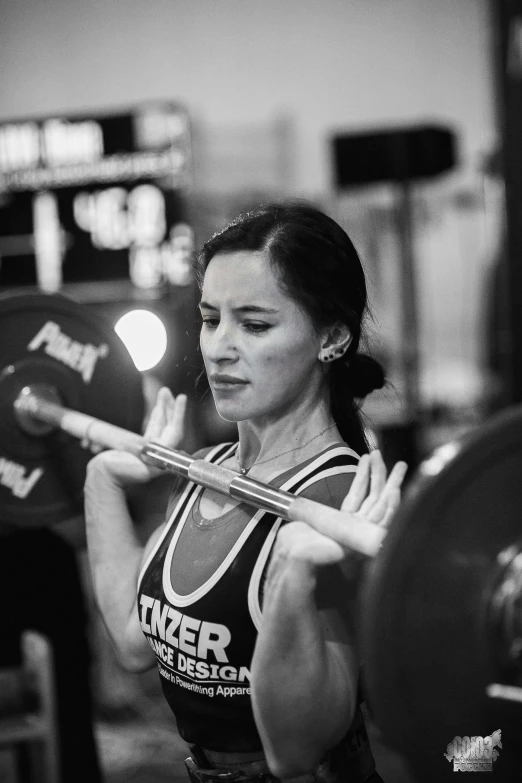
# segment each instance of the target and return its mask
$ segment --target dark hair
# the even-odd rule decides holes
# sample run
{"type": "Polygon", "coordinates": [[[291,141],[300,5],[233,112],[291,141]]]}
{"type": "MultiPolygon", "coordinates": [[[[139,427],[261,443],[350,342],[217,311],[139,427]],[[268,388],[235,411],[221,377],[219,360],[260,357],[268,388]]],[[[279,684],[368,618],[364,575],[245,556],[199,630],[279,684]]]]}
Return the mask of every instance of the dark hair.
{"type": "Polygon", "coordinates": [[[358,255],[348,235],[334,220],[313,206],[302,202],[266,204],[241,215],[206,242],[196,260],[196,275],[201,288],[207,265],[217,253],[243,250],[266,251],[273,269],[286,293],[307,313],[316,331],[340,322],[348,326],[353,339],[344,356],[329,365],[330,399],[332,414],[342,437],[350,446],[360,453],[367,451],[368,447],[358,409],[358,402],[373,390],[383,387],[385,380],[383,369],[371,356],[358,353],[362,330],[363,319],[367,309],[367,294],[364,272],[358,255]]]}

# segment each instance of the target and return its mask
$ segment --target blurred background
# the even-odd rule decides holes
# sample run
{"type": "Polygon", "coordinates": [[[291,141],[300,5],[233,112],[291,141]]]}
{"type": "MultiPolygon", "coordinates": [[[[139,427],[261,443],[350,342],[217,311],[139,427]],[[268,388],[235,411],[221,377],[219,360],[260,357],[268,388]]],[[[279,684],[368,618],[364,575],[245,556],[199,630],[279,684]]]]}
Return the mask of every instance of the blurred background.
{"type": "MultiPolygon", "coordinates": [[[[114,326],[130,311],[153,313],[165,327],[155,365],[139,364],[149,402],[161,383],[190,394],[188,451],[233,436],[232,428],[218,418],[200,376],[202,365],[197,345],[196,288],[191,266],[193,250],[241,210],[270,199],[302,196],[325,210],[345,227],[360,253],[370,286],[369,350],[385,364],[390,384],[364,404],[367,421],[389,462],[405,457],[413,468],[435,448],[473,429],[496,411],[522,400],[522,341],[519,203],[522,197],[522,2],[514,0],[195,0],[40,0],[0,0],[0,294],[19,290],[61,293],[96,310],[114,326]]],[[[156,674],[129,677],[119,669],[92,605],[89,620],[97,744],[106,780],[176,779],[183,756],[171,720],[157,697],[156,674]]],[[[162,485],[137,513],[146,532],[159,520],[166,489],[162,485]]],[[[399,759],[383,747],[381,775],[388,781],[408,779],[399,759]]],[[[132,353],[147,324],[139,317],[117,327],[132,353]]],[[[77,550],[88,603],[91,595],[81,545],[77,550]]]]}

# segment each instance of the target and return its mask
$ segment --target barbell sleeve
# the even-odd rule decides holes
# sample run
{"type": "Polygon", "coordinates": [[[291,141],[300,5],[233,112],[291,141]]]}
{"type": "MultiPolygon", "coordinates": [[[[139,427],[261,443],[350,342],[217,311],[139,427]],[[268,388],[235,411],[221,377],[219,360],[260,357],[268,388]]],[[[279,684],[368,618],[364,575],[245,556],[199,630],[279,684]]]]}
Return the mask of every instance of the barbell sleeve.
{"type": "Polygon", "coordinates": [[[40,421],[46,422],[80,440],[86,440],[101,447],[126,451],[139,456],[146,440],[141,436],[132,432],[78,411],[70,409],[24,389],[14,403],[15,409],[18,413],[27,414],[40,421]]]}
{"type": "Polygon", "coordinates": [[[265,511],[271,512],[288,521],[305,521],[318,531],[334,539],[344,546],[369,556],[376,554],[386,533],[384,529],[371,523],[355,521],[342,525],[339,511],[322,504],[306,499],[201,459],[195,459],[184,453],[154,442],[149,442],[139,435],[96,418],[62,406],[24,389],[14,404],[18,411],[50,424],[81,440],[86,440],[101,447],[126,451],[136,455],[147,464],[178,475],[195,483],[265,511]]]}

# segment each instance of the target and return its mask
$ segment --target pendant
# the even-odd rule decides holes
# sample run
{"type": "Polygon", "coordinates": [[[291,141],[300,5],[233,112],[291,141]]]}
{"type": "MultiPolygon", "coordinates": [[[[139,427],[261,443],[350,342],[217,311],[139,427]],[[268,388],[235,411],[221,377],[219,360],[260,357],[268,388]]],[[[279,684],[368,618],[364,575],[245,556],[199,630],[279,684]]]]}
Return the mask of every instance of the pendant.
{"type": "Polygon", "coordinates": [[[246,475],[247,473],[247,469],[245,468],[241,468],[240,466],[240,472],[242,475],[246,475]]]}

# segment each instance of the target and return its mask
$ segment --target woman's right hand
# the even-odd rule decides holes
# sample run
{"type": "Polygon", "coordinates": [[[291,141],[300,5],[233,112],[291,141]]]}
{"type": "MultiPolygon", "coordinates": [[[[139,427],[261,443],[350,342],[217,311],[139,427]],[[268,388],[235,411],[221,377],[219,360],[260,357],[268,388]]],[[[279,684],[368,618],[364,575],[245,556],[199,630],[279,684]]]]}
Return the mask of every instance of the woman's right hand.
{"type": "MultiPolygon", "coordinates": [[[[184,424],[187,400],[186,395],[180,394],[175,398],[167,387],[161,387],[144,432],[144,440],[152,441],[174,449],[179,448],[184,435],[184,424]]],[[[107,450],[96,455],[89,463],[89,473],[100,471],[122,487],[145,483],[162,473],[161,469],[150,466],[146,464],[136,456],[128,452],[116,450],[107,450]]]]}

